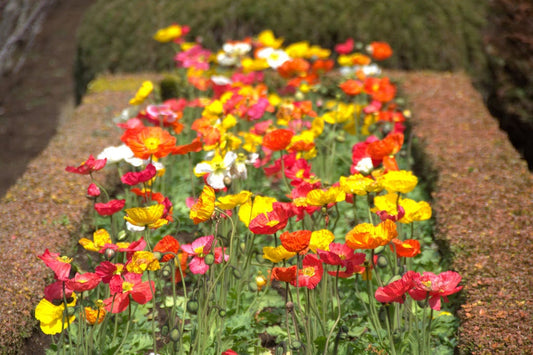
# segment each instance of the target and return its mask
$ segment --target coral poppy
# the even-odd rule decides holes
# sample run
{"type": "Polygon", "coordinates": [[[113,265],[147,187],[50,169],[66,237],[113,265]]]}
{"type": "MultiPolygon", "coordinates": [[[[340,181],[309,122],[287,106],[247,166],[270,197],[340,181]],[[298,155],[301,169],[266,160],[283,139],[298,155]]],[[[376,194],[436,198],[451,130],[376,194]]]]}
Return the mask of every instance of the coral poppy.
{"type": "Polygon", "coordinates": [[[153,249],[154,252],[159,252],[165,254],[161,257],[160,262],[166,262],[174,258],[174,254],[178,253],[180,247],[180,243],[173,237],[169,235],[167,235],[157,242],[153,249]]]}
{"type": "Polygon", "coordinates": [[[363,92],[364,87],[362,82],[358,80],[350,79],[348,79],[339,85],[339,86],[343,92],[347,95],[351,96],[355,96],[363,92]]]}
{"type": "Polygon", "coordinates": [[[389,220],[385,220],[376,226],[368,223],[363,223],[356,226],[346,234],[346,245],[353,249],[374,249],[380,246],[383,246],[387,244],[394,238],[398,236],[397,228],[395,223],[389,220]]]}
{"type": "Polygon", "coordinates": [[[334,265],[344,267],[345,271],[329,271],[328,273],[333,276],[344,277],[349,277],[355,272],[360,272],[362,267],[359,266],[365,261],[365,253],[355,253],[353,249],[344,244],[338,243],[331,243],[328,247],[329,251],[319,249],[317,252],[323,262],[330,265],[334,265]]]}
{"type": "Polygon", "coordinates": [[[192,206],[190,211],[189,218],[192,219],[195,224],[199,224],[208,220],[212,217],[215,207],[215,191],[211,186],[205,185],[196,203],[192,206]]]}
{"type": "Polygon", "coordinates": [[[100,216],[110,216],[116,213],[121,210],[125,205],[125,199],[121,199],[123,200],[111,200],[106,203],[96,203],[94,204],[94,208],[100,216]]]}
{"type": "Polygon", "coordinates": [[[196,137],[191,143],[184,145],[175,146],[172,152],[172,154],[177,155],[183,155],[192,152],[198,152],[202,150],[203,145],[199,137],[196,137]]]}
{"type": "Polygon", "coordinates": [[[401,148],[403,144],[404,138],[403,133],[398,133],[392,132],[387,135],[384,139],[372,142],[368,145],[367,150],[368,155],[374,160],[383,160],[385,156],[393,155],[397,153],[401,148]]]}
{"type": "Polygon", "coordinates": [[[78,174],[84,175],[88,175],[95,171],[101,170],[106,164],[107,160],[106,158],[102,159],[94,159],[93,155],[89,155],[89,158],[77,167],[71,166],[66,166],[65,171],[78,174]]]}
{"type": "Polygon", "coordinates": [[[249,227],[250,231],[255,234],[273,234],[282,229],[287,225],[288,221],[288,216],[283,206],[278,204],[273,204],[273,210],[265,213],[260,214],[257,216],[250,222],[249,227]]]}
{"type": "Polygon", "coordinates": [[[323,274],[323,268],[322,261],[312,254],[307,254],[304,258],[302,262],[302,268],[298,270],[298,278],[290,282],[293,286],[302,287],[306,287],[309,289],[313,289],[317,286],[321,279],[323,274]]]}
{"type": "Polygon", "coordinates": [[[135,156],[141,159],[148,159],[153,156],[157,158],[161,158],[166,156],[174,150],[176,142],[176,138],[166,131],[159,127],[141,127],[143,128],[130,129],[126,130],[120,139],[131,149],[135,156]]]}
{"type": "Polygon", "coordinates": [[[390,247],[391,251],[395,252],[398,257],[413,257],[421,253],[420,246],[420,241],[412,239],[407,239],[403,241],[399,239],[395,238],[391,240],[390,247]]]}
{"type": "Polygon", "coordinates": [[[460,291],[464,286],[458,286],[462,278],[457,272],[451,271],[446,271],[436,275],[430,272],[424,272],[421,276],[413,278],[414,285],[412,289],[409,290],[409,294],[413,299],[418,301],[423,300],[429,297],[429,304],[432,309],[436,310],[440,310],[441,306],[441,296],[444,302],[448,302],[447,296],[451,295],[460,291]]]}
{"type": "Polygon", "coordinates": [[[264,147],[273,151],[280,151],[285,149],[291,142],[292,137],[293,137],[295,133],[290,130],[286,129],[276,129],[269,132],[264,136],[263,141],[263,145],[264,147]]]}
{"type": "MultiPolygon", "coordinates": [[[[61,332],[74,322],[75,318],[75,314],[67,317],[65,313],[65,307],[64,302],[57,306],[46,299],[42,299],[37,306],[35,310],[35,318],[40,321],[40,327],[43,333],[51,335],[56,334],[61,332]]],[[[71,301],[66,305],[69,307],[75,307],[77,298],[73,292],[71,301]]]]}
{"type": "Polygon", "coordinates": [[[312,235],[312,232],[308,230],[298,230],[300,231],[289,232],[285,232],[280,235],[280,239],[281,243],[287,251],[298,253],[305,253],[309,247],[309,243],[312,235]]]}

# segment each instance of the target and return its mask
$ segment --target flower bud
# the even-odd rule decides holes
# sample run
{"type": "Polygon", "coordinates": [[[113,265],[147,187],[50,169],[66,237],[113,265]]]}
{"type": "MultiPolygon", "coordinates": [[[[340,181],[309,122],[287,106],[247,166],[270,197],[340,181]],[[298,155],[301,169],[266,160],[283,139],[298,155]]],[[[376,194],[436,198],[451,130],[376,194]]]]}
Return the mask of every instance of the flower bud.
{"type": "Polygon", "coordinates": [[[195,300],[189,300],[187,304],[187,311],[192,314],[196,314],[198,310],[199,306],[198,302],[195,300]]]}
{"type": "Polygon", "coordinates": [[[302,348],[302,343],[299,341],[298,340],[294,340],[291,345],[291,349],[294,350],[300,350],[298,349],[302,348]]]}
{"type": "Polygon", "coordinates": [[[230,188],[232,184],[232,180],[231,177],[227,176],[225,176],[223,180],[223,182],[225,186],[225,187],[229,189],[230,188]]]}
{"type": "Polygon", "coordinates": [[[222,309],[220,309],[218,313],[221,318],[225,317],[227,313],[226,310],[222,309]]]}
{"type": "Polygon", "coordinates": [[[384,256],[380,255],[379,256],[377,260],[377,266],[381,268],[385,268],[388,264],[388,262],[386,258],[384,256]]]}
{"type": "Polygon", "coordinates": [[[92,183],[88,186],[87,193],[87,198],[96,200],[95,199],[99,196],[100,196],[101,192],[97,185],[93,183],[92,183]]]}
{"type": "Polygon", "coordinates": [[[293,311],[294,307],[294,303],[289,301],[289,302],[286,303],[286,308],[289,313],[293,311]]]}
{"type": "Polygon", "coordinates": [[[104,254],[107,260],[109,261],[113,259],[116,254],[115,250],[109,248],[105,250],[104,254]]]}
{"type": "Polygon", "coordinates": [[[169,326],[165,324],[161,328],[161,335],[165,336],[169,334],[169,326]]]}
{"type": "Polygon", "coordinates": [[[214,263],[215,259],[214,255],[212,254],[208,254],[204,257],[204,261],[206,265],[212,265],[214,263]]]}
{"type": "Polygon", "coordinates": [[[119,241],[123,241],[127,236],[127,232],[124,230],[122,230],[118,232],[117,236],[117,240],[119,241]]]}
{"type": "Polygon", "coordinates": [[[180,338],[181,338],[179,329],[175,328],[173,328],[170,332],[169,337],[171,340],[172,341],[176,343],[179,342],[180,338]]]}

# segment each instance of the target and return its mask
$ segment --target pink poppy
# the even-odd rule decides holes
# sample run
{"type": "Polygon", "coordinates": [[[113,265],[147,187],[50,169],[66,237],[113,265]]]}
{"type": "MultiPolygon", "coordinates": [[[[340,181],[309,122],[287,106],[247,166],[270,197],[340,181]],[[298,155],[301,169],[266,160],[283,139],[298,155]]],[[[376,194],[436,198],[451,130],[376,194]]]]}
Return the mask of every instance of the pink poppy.
{"type": "Polygon", "coordinates": [[[354,41],[352,38],[348,38],[344,43],[342,43],[335,45],[334,49],[337,53],[346,55],[352,52],[354,48],[354,41]]]}
{"type": "Polygon", "coordinates": [[[326,251],[318,249],[317,252],[323,262],[330,265],[337,265],[347,269],[346,270],[337,272],[335,271],[330,271],[327,273],[333,276],[346,277],[350,276],[355,272],[361,271],[356,267],[361,265],[365,260],[365,253],[355,253],[355,251],[344,244],[338,243],[331,243],[329,246],[330,251],[326,251]]]}
{"type": "Polygon", "coordinates": [[[413,279],[420,275],[412,270],[403,275],[401,279],[392,282],[385,286],[380,287],[376,290],[375,295],[376,300],[382,303],[390,303],[395,302],[404,304],[405,298],[405,294],[412,288],[414,284],[413,279]]]}
{"type": "Polygon", "coordinates": [[[91,183],[88,187],[87,192],[87,196],[90,197],[96,198],[96,197],[100,196],[101,192],[97,185],[93,183],[91,183]]]}
{"type": "Polygon", "coordinates": [[[209,265],[206,264],[204,259],[206,255],[210,254],[214,241],[214,235],[209,235],[197,239],[190,244],[185,244],[181,246],[182,250],[187,253],[193,256],[193,258],[189,264],[189,268],[192,273],[197,274],[204,274],[209,270],[209,265]]]}
{"type": "Polygon", "coordinates": [[[87,291],[93,289],[97,287],[101,280],[100,276],[97,274],[88,272],[83,274],[76,273],[75,278],[66,281],[66,286],[74,291],[79,292],[87,291]]]}

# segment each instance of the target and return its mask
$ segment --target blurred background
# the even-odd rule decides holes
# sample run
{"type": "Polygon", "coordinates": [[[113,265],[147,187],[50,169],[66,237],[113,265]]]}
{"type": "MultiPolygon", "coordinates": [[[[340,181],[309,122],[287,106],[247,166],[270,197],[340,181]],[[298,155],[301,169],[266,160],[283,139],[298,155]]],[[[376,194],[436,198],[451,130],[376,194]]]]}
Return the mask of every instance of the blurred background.
{"type": "Polygon", "coordinates": [[[172,69],[174,49],[171,45],[163,45],[151,39],[155,30],[176,23],[190,26],[189,40],[197,40],[210,49],[216,49],[225,41],[255,35],[265,29],[271,29],[288,44],[303,40],[329,48],[351,37],[364,44],[377,40],[389,42],[394,50],[394,56],[381,64],[386,68],[405,70],[462,71],[468,73],[491,113],[509,135],[511,141],[533,170],[533,2],[529,0],[366,0],[195,0],[0,0],[0,174],[0,196],[15,179],[6,172],[24,168],[23,161],[37,155],[53,134],[59,117],[75,103],[79,103],[88,83],[100,73],[134,72],[172,69]]]}

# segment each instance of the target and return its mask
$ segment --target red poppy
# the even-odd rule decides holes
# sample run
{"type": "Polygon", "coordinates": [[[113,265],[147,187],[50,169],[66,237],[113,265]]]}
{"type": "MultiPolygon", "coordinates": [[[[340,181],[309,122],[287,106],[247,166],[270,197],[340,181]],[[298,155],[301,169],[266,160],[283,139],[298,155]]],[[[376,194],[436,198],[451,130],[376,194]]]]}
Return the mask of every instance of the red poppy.
{"type": "Polygon", "coordinates": [[[370,52],[372,56],[375,60],[384,60],[392,56],[393,52],[392,49],[388,43],[384,42],[372,42],[369,46],[370,52]]]}
{"type": "Polygon", "coordinates": [[[382,102],[382,103],[390,101],[395,98],[396,92],[396,88],[390,81],[388,77],[383,78],[367,77],[364,83],[364,88],[366,93],[371,96],[372,99],[382,102]]]}
{"type": "Polygon", "coordinates": [[[166,156],[173,151],[176,143],[176,138],[166,131],[159,127],[141,127],[143,128],[130,129],[126,130],[121,138],[124,143],[130,147],[136,157],[143,159],[148,159],[152,156],[159,158],[165,157],[166,156]]]}
{"type": "Polygon", "coordinates": [[[55,279],[62,281],[68,281],[71,269],[71,264],[72,259],[64,256],[62,256],[58,253],[50,253],[47,248],[42,255],[38,256],[45,264],[47,266],[53,270],[55,274],[55,279]]]}
{"type": "Polygon", "coordinates": [[[288,220],[288,216],[285,209],[283,205],[277,204],[273,204],[273,210],[266,213],[262,213],[257,216],[250,222],[249,227],[250,231],[255,234],[273,234],[282,229],[287,225],[288,220]]]}
{"type": "Polygon", "coordinates": [[[44,288],[44,296],[48,301],[53,303],[54,300],[59,300],[63,301],[63,297],[70,298],[72,295],[73,290],[68,287],[64,281],[59,281],[59,280],[49,285],[44,288]]]}
{"type": "Polygon", "coordinates": [[[276,280],[290,283],[296,280],[296,271],[297,269],[296,265],[292,265],[294,266],[286,267],[274,267],[271,272],[271,280],[276,280]]]}
{"type": "Polygon", "coordinates": [[[101,278],[102,282],[106,284],[110,283],[111,279],[116,277],[120,278],[123,270],[125,271],[124,264],[114,264],[108,261],[104,261],[95,267],[95,273],[101,278]]]}
{"type": "Polygon", "coordinates": [[[121,180],[124,184],[132,186],[141,183],[146,182],[150,180],[157,175],[156,167],[152,164],[148,164],[145,169],[139,172],[129,172],[124,174],[121,178],[121,180]]]}
{"type": "Polygon", "coordinates": [[[281,243],[287,251],[299,253],[304,253],[307,251],[312,234],[312,231],[308,230],[300,230],[293,232],[283,232],[280,236],[281,243]]]}
{"type": "Polygon", "coordinates": [[[88,187],[87,192],[87,196],[90,197],[96,198],[96,197],[100,196],[101,192],[97,185],[93,183],[91,183],[88,187]]]}
{"type": "Polygon", "coordinates": [[[332,70],[335,64],[335,62],[334,61],[330,59],[326,60],[322,59],[317,59],[312,65],[311,71],[317,74],[324,73],[328,72],[332,70]]]}
{"type": "Polygon", "coordinates": [[[285,149],[289,145],[294,134],[291,130],[285,129],[278,129],[271,131],[266,134],[263,139],[263,146],[273,151],[280,151],[285,149]]]}
{"type": "Polygon", "coordinates": [[[417,276],[413,278],[414,284],[413,288],[409,291],[410,296],[415,300],[420,301],[429,297],[429,304],[432,309],[436,310],[440,310],[441,306],[441,296],[445,302],[448,302],[447,296],[460,291],[464,286],[458,286],[462,278],[457,272],[451,271],[446,271],[437,275],[430,272],[424,272],[421,276],[417,274],[417,276]]]}
{"type": "Polygon", "coordinates": [[[111,200],[106,203],[96,203],[95,202],[94,207],[98,214],[102,216],[110,216],[119,211],[122,210],[125,205],[125,200],[123,199],[121,200],[111,200]]]}
{"type": "Polygon", "coordinates": [[[304,257],[302,264],[303,268],[298,270],[298,278],[292,281],[291,284],[298,287],[306,287],[309,289],[314,289],[320,281],[323,274],[323,270],[322,261],[312,254],[309,254],[304,257]]]}
{"type": "Polygon", "coordinates": [[[339,85],[339,86],[344,92],[346,94],[350,96],[354,96],[360,94],[363,90],[363,84],[360,80],[349,79],[344,82],[339,85]]]}
{"type": "Polygon", "coordinates": [[[420,241],[412,239],[408,239],[404,241],[394,238],[391,242],[393,244],[389,244],[391,251],[396,252],[397,256],[402,257],[413,257],[421,253],[420,246],[420,241]]]}
{"type": "Polygon", "coordinates": [[[83,175],[87,175],[93,173],[91,172],[97,171],[101,169],[106,165],[107,159],[95,159],[91,154],[88,159],[79,166],[78,167],[68,166],[65,169],[66,171],[83,175]]]}
{"type": "Polygon", "coordinates": [[[405,300],[405,296],[408,291],[414,286],[413,278],[419,275],[415,272],[410,270],[400,279],[392,282],[387,285],[382,287],[378,287],[375,293],[375,297],[378,302],[385,303],[390,303],[395,302],[403,304],[405,300]]]}
{"type": "Polygon", "coordinates": [[[67,281],[66,282],[66,286],[70,289],[77,292],[81,292],[91,290],[95,288],[100,284],[101,280],[100,276],[95,273],[88,272],[83,274],[76,273],[75,277],[67,281]]]}
{"type": "Polygon", "coordinates": [[[155,245],[153,250],[156,252],[165,253],[174,253],[172,254],[167,254],[163,256],[160,260],[160,262],[166,262],[174,258],[173,254],[177,254],[178,250],[179,250],[180,246],[179,242],[173,237],[169,235],[164,237],[155,245]]]}
{"type": "Polygon", "coordinates": [[[345,277],[349,277],[355,272],[360,271],[358,267],[365,261],[365,253],[355,253],[353,249],[344,244],[338,243],[331,243],[329,246],[330,251],[326,251],[318,249],[317,252],[321,260],[325,263],[331,265],[337,265],[346,268],[345,272],[340,270],[338,276],[336,271],[329,271],[328,273],[333,276],[345,277]]]}
{"type": "Polygon", "coordinates": [[[103,301],[107,311],[114,313],[120,313],[127,309],[130,303],[130,299],[140,304],[145,304],[152,299],[153,295],[152,290],[155,290],[154,281],[148,281],[142,282],[142,274],[128,273],[124,275],[124,279],[120,278],[113,278],[110,283],[110,288],[112,296],[103,301]]]}

